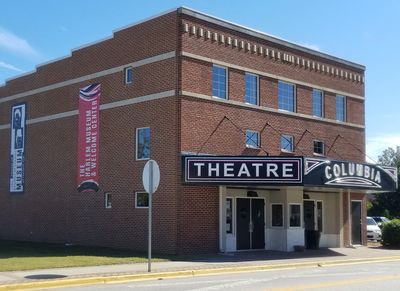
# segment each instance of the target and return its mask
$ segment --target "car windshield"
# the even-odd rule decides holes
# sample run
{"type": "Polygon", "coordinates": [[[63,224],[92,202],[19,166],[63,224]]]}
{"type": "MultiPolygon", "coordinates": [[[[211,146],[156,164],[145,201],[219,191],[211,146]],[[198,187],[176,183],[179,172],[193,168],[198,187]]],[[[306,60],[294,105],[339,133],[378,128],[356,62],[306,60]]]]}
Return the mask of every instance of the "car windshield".
{"type": "Polygon", "coordinates": [[[373,217],[373,219],[377,222],[382,222],[382,219],[379,217],[373,217]]]}
{"type": "Polygon", "coordinates": [[[367,218],[367,224],[370,225],[377,225],[377,224],[373,218],[367,218]]]}

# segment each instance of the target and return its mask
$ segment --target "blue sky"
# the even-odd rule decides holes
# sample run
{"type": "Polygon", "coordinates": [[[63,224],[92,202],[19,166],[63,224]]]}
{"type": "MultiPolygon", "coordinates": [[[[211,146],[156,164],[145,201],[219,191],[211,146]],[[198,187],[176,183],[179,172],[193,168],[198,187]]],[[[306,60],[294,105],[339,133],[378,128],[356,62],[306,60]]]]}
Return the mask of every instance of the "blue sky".
{"type": "Polygon", "coordinates": [[[366,133],[367,155],[375,160],[384,148],[400,145],[399,115],[400,95],[397,90],[400,83],[400,16],[400,1],[392,0],[373,1],[369,0],[302,1],[288,0],[254,0],[249,2],[232,0],[212,1],[183,1],[83,0],[35,0],[2,0],[0,14],[0,84],[9,78],[34,70],[36,65],[68,55],[72,49],[111,35],[113,30],[179,6],[185,6],[318,50],[326,53],[362,64],[366,66],[366,133]]]}

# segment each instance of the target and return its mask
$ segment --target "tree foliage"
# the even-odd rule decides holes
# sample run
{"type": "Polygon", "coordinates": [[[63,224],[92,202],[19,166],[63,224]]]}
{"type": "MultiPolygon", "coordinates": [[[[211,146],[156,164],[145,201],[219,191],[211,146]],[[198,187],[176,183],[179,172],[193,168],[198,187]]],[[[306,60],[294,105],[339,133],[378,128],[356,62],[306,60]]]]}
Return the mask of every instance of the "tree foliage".
{"type": "MultiPolygon", "coordinates": [[[[368,215],[373,216],[385,216],[389,218],[400,218],[400,192],[398,187],[396,192],[392,193],[387,193],[377,194],[372,202],[371,200],[372,205],[368,210],[368,215]]],[[[379,164],[388,166],[397,167],[399,173],[400,163],[400,146],[397,146],[396,149],[392,148],[388,148],[384,150],[382,154],[378,159],[379,164]]],[[[400,178],[398,172],[398,180],[400,178]]]]}

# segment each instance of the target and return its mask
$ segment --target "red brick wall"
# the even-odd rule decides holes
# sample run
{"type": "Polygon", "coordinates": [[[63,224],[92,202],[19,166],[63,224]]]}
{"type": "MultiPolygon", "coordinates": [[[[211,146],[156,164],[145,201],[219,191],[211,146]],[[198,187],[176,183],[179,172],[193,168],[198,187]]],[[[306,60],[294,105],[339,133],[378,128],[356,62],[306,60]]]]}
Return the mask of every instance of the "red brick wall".
{"type": "MultiPolygon", "coordinates": [[[[245,138],[242,132],[235,127],[237,126],[244,131],[247,129],[260,131],[265,127],[261,136],[261,147],[271,155],[280,155],[280,132],[293,135],[297,146],[295,155],[313,156],[313,139],[320,139],[327,144],[327,158],[359,161],[364,161],[364,154],[355,148],[359,145],[363,145],[364,137],[364,131],[360,129],[325,123],[293,117],[284,116],[278,113],[271,113],[256,109],[252,109],[220,103],[210,100],[201,100],[186,96],[182,100],[182,127],[181,146],[183,151],[233,155],[245,154],[248,150],[245,146],[245,138]],[[224,120],[214,134],[209,138],[225,115],[232,121],[224,120]],[[339,138],[334,142],[339,133],[346,139],[339,138]],[[305,128],[312,133],[307,133],[302,137],[305,128]],[[200,149],[208,138],[208,142],[200,149]],[[271,126],[266,127],[267,121],[271,126]]],[[[262,150],[256,151],[252,150],[250,154],[266,154],[262,150]]]]}
{"type": "MultiPolygon", "coordinates": [[[[140,250],[147,250],[147,209],[135,209],[135,191],[143,191],[142,172],[145,161],[135,161],[135,128],[151,126],[151,157],[159,163],[162,173],[160,186],[153,198],[153,247],[155,252],[177,253],[177,204],[176,189],[181,180],[177,178],[179,146],[178,115],[178,100],[173,97],[100,111],[100,191],[96,193],[76,193],[77,141],[77,116],[27,125],[25,176],[25,194],[9,194],[9,130],[0,130],[0,202],[4,210],[0,214],[0,238],[110,246],[140,250]],[[112,209],[104,209],[104,192],[112,192],[112,209]]],[[[10,81],[0,89],[0,98],[113,67],[176,50],[177,39],[176,28],[176,12],[115,33],[114,38],[73,52],[72,57],[40,67],[36,73],[10,81]]],[[[0,125],[10,123],[10,109],[14,103],[27,102],[27,118],[31,119],[78,109],[78,98],[79,88],[94,82],[100,82],[102,86],[101,104],[176,89],[177,64],[173,58],[134,68],[134,84],[124,85],[124,72],[120,72],[11,101],[0,104],[0,125]]]]}
{"type": "Polygon", "coordinates": [[[219,251],[219,187],[182,186],[178,194],[179,200],[178,225],[178,252],[182,254],[215,253],[219,251]]]}
{"type": "Polygon", "coordinates": [[[0,87],[0,97],[26,91],[31,89],[38,88],[51,84],[75,78],[107,69],[175,50],[177,39],[177,32],[176,28],[177,22],[176,12],[172,12],[131,27],[115,32],[113,38],[88,46],[72,51],[72,56],[37,68],[37,72],[7,82],[5,87],[0,87]]]}
{"type": "MultiPolygon", "coordinates": [[[[257,53],[229,45],[226,42],[223,44],[218,41],[214,41],[212,37],[208,39],[190,33],[186,33],[181,30],[182,36],[182,50],[188,52],[196,54],[213,59],[257,70],[279,75],[285,77],[334,89],[364,96],[364,85],[358,82],[345,80],[339,77],[334,77],[325,73],[321,73],[311,69],[305,69],[299,66],[289,65],[282,61],[261,56],[257,53]]],[[[289,48],[280,46],[248,35],[199,20],[188,16],[183,16],[183,23],[194,25],[198,28],[203,28],[210,31],[227,36],[255,44],[261,45],[281,51],[295,56],[303,57],[330,66],[341,69],[345,69],[349,72],[356,73],[363,75],[364,71],[335,62],[289,48]]]]}
{"type": "MultiPolygon", "coordinates": [[[[329,147],[339,133],[347,139],[339,138],[327,156],[332,158],[363,161],[363,154],[349,145],[347,140],[364,149],[364,130],[346,126],[320,122],[228,104],[182,96],[178,98],[173,97],[100,111],[100,191],[96,193],[76,193],[77,116],[28,125],[26,140],[26,192],[20,196],[8,193],[9,162],[9,142],[10,130],[0,130],[0,204],[4,207],[0,214],[0,238],[100,245],[145,250],[147,246],[147,210],[134,208],[134,193],[142,190],[141,174],[145,161],[135,161],[135,128],[151,126],[151,157],[159,163],[162,174],[160,187],[154,195],[153,238],[154,251],[166,253],[195,253],[216,252],[218,248],[218,187],[194,187],[181,185],[180,151],[241,155],[280,155],[280,132],[294,135],[296,144],[306,128],[313,134],[306,134],[298,145],[295,155],[312,155],[312,141],[316,138],[323,139],[329,147]],[[244,129],[260,130],[265,127],[260,137],[263,150],[252,150],[245,147],[244,129]],[[104,209],[104,192],[112,192],[112,209],[104,209]],[[204,143],[225,115],[234,123],[224,120],[209,141],[204,143]],[[273,128],[266,126],[267,121],[273,128]]],[[[174,12],[115,33],[114,38],[74,51],[72,56],[38,68],[36,73],[9,81],[5,87],[0,87],[0,98],[89,74],[179,49],[222,61],[359,95],[364,95],[364,85],[293,66],[237,49],[176,32],[181,19],[174,12]]],[[[0,104],[0,125],[9,124],[11,105],[27,101],[28,119],[74,110],[78,107],[77,97],[79,88],[94,82],[102,82],[102,104],[175,89],[212,96],[211,63],[179,57],[134,68],[134,85],[125,86],[121,72],[0,104]]],[[[260,105],[277,109],[277,79],[260,76],[260,105]]],[[[229,100],[244,102],[244,70],[229,69],[229,100]]],[[[297,85],[297,109],[299,113],[311,114],[311,87],[297,85]]],[[[348,99],[348,121],[364,124],[364,101],[348,99]]],[[[241,39],[255,41],[271,47],[276,45],[209,24],[211,31],[228,33],[241,39]]],[[[326,118],[335,119],[335,94],[326,93],[326,118]]],[[[279,47],[301,57],[306,54],[279,47]]],[[[312,57],[331,66],[332,62],[312,57]]],[[[361,74],[352,68],[345,68],[361,74]]]]}
{"type": "MultiPolygon", "coordinates": [[[[158,161],[162,174],[161,185],[154,196],[153,205],[154,252],[176,253],[176,214],[177,161],[177,128],[170,126],[176,119],[177,99],[172,98],[164,99],[113,109],[100,111],[100,191],[96,193],[76,193],[76,180],[77,116],[43,123],[28,125],[27,130],[25,194],[8,194],[8,163],[1,163],[0,203],[4,208],[0,215],[0,238],[102,245],[145,250],[147,245],[147,209],[135,209],[135,191],[143,191],[142,180],[142,170],[146,161],[135,161],[135,129],[138,127],[151,126],[151,157],[158,161]],[[104,192],[112,192],[112,209],[104,209],[104,192]]],[[[3,148],[9,149],[9,130],[1,130],[0,134],[3,148]]],[[[8,157],[8,151],[2,151],[1,159],[5,161],[8,157]]]]}
{"type": "MultiPolygon", "coordinates": [[[[184,77],[182,81],[182,90],[212,96],[212,63],[184,58],[182,62],[182,69],[184,77]]],[[[265,77],[261,77],[259,89],[260,93],[260,105],[266,107],[278,109],[278,80],[265,77]]],[[[229,100],[244,102],[244,76],[245,72],[235,69],[228,68],[228,78],[229,91],[228,89],[229,100]]],[[[313,88],[300,85],[296,85],[296,102],[297,112],[312,116],[312,94],[313,88]]],[[[348,97],[346,104],[347,121],[361,125],[365,125],[364,114],[364,104],[363,100],[356,99],[348,97]]],[[[324,92],[324,96],[325,118],[336,120],[336,94],[329,92],[324,92]]]]}

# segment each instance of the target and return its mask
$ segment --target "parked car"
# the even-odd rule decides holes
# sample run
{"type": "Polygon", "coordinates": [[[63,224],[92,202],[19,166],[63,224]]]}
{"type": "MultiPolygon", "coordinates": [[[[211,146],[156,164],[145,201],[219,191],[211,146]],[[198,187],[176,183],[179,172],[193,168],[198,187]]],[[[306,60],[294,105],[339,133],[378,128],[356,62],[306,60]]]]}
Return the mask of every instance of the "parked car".
{"type": "Polygon", "coordinates": [[[375,216],[371,217],[376,221],[379,227],[382,228],[383,224],[383,223],[391,221],[387,218],[385,217],[375,216]]]}
{"type": "Polygon", "coordinates": [[[382,233],[380,228],[375,220],[371,217],[367,217],[367,236],[368,240],[373,240],[380,241],[381,239],[382,233]]]}

